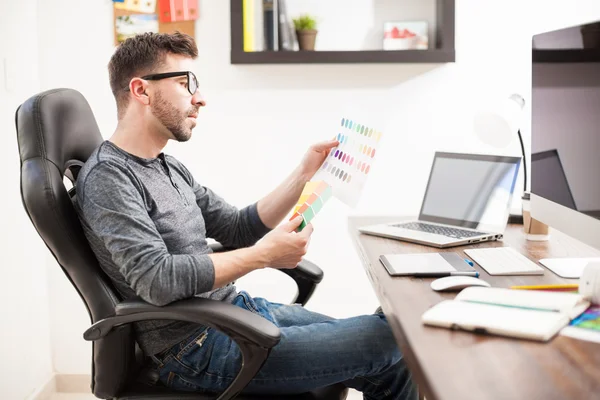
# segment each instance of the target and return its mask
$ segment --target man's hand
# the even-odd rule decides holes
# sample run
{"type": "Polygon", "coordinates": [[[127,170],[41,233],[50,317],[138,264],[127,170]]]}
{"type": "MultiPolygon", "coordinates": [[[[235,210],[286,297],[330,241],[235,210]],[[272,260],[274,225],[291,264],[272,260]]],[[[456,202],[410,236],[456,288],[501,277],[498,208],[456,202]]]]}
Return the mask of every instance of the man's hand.
{"type": "Polygon", "coordinates": [[[302,222],[302,217],[296,217],[295,219],[282,224],[267,234],[260,242],[255,245],[265,260],[267,266],[274,268],[291,269],[295,268],[302,259],[302,257],[306,254],[311,235],[313,231],[313,226],[309,223],[300,233],[294,232],[302,222]]]}
{"type": "Polygon", "coordinates": [[[300,167],[303,175],[309,179],[316,173],[330,153],[331,149],[339,145],[338,140],[334,139],[327,141],[318,143],[311,146],[303,158],[300,167]]]}

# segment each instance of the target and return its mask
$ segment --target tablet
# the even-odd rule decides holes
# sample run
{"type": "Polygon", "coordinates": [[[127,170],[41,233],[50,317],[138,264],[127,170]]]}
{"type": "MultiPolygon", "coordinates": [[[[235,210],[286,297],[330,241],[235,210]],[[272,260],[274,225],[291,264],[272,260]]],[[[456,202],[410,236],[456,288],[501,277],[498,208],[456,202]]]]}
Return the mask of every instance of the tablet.
{"type": "Polygon", "coordinates": [[[441,253],[427,253],[405,254],[391,254],[381,255],[379,259],[390,275],[395,276],[432,276],[430,277],[457,275],[478,276],[478,272],[468,264],[466,260],[453,252],[445,252],[441,253]]]}

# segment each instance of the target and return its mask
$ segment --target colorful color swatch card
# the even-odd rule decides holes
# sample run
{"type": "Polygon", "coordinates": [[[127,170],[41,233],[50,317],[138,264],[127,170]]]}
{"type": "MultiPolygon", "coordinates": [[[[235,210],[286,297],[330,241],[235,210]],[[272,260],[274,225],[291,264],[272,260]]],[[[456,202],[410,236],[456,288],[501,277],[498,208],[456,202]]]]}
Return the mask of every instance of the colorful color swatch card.
{"type": "Polygon", "coordinates": [[[291,220],[302,214],[303,219],[302,223],[297,229],[298,232],[302,230],[317,214],[332,195],[332,187],[323,181],[311,181],[306,184],[298,201],[293,210],[293,214],[290,220],[291,220]]]}
{"type": "Polygon", "coordinates": [[[156,0],[124,0],[115,4],[115,8],[120,9],[139,12],[148,13],[154,13],[156,10],[156,0]]]}
{"type": "Polygon", "coordinates": [[[331,150],[330,154],[312,179],[316,181],[324,181],[332,187],[333,195],[351,207],[356,206],[367,178],[372,168],[380,141],[382,137],[382,133],[374,127],[349,118],[342,118],[338,128],[336,139],[340,142],[339,146],[331,150]]]}
{"type": "Polygon", "coordinates": [[[591,305],[584,313],[573,319],[569,325],[561,330],[561,334],[567,336],[583,340],[600,343],[600,305],[591,305]]]}
{"type": "Polygon", "coordinates": [[[195,20],[198,18],[198,0],[159,0],[159,18],[161,23],[195,20]]]}

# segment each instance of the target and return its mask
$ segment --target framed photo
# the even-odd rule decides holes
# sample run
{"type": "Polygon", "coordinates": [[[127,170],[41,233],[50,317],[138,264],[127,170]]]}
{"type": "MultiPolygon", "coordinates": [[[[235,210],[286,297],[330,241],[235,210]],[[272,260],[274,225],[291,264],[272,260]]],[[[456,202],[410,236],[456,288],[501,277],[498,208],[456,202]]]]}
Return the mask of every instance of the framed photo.
{"type": "Polygon", "coordinates": [[[405,22],[385,22],[384,27],[383,50],[424,50],[428,49],[428,24],[424,21],[407,21],[405,22]]]}
{"type": "Polygon", "coordinates": [[[133,14],[127,15],[117,16],[115,21],[116,35],[117,42],[120,43],[137,34],[148,32],[159,33],[159,25],[158,16],[155,14],[133,14]]]}

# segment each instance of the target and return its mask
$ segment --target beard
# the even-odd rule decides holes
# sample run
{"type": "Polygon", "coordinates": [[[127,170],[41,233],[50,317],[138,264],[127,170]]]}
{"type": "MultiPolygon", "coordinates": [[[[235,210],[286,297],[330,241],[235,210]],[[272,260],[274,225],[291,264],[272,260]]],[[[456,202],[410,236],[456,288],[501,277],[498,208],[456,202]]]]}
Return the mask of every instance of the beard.
{"type": "Polygon", "coordinates": [[[153,114],[171,133],[174,139],[180,142],[187,142],[191,137],[191,133],[192,127],[187,124],[187,117],[198,112],[198,107],[192,106],[184,112],[182,112],[176,107],[165,99],[159,90],[156,94],[155,99],[151,104],[151,110],[153,114]]]}

